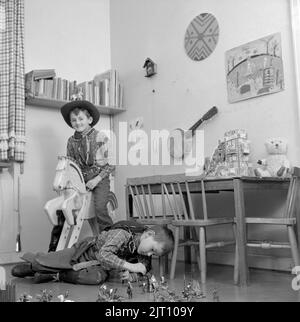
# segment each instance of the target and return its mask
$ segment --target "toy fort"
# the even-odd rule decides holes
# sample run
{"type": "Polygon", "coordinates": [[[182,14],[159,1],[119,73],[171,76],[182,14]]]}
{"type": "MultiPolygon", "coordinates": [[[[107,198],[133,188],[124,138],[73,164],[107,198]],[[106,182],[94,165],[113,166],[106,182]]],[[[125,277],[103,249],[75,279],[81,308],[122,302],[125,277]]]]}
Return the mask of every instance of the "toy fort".
{"type": "Polygon", "coordinates": [[[224,139],[219,141],[218,145],[214,151],[212,157],[208,160],[206,164],[205,169],[206,176],[226,177],[231,176],[253,176],[252,165],[249,161],[250,153],[250,141],[248,140],[248,136],[245,130],[238,129],[227,131],[224,135],[224,139]]]}

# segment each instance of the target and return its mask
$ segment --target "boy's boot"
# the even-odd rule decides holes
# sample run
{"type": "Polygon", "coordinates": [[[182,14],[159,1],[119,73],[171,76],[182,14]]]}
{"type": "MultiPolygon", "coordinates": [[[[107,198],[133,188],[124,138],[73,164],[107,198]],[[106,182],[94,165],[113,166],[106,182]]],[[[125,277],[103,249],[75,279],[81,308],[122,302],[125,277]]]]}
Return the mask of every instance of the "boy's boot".
{"type": "Polygon", "coordinates": [[[57,209],[56,214],[58,218],[58,225],[54,226],[51,233],[51,238],[48,251],[49,252],[54,251],[52,252],[56,251],[56,250],[60,237],[63,227],[65,220],[64,214],[63,214],[62,210],[58,210],[57,209]]]}
{"type": "Polygon", "coordinates": [[[56,273],[40,273],[36,272],[33,279],[34,283],[42,283],[58,281],[58,274],[56,273]]]}
{"type": "Polygon", "coordinates": [[[27,263],[27,262],[25,263],[21,263],[14,266],[11,270],[11,275],[15,277],[21,277],[21,278],[29,276],[34,276],[35,272],[32,270],[32,266],[31,263],[27,263]]]}

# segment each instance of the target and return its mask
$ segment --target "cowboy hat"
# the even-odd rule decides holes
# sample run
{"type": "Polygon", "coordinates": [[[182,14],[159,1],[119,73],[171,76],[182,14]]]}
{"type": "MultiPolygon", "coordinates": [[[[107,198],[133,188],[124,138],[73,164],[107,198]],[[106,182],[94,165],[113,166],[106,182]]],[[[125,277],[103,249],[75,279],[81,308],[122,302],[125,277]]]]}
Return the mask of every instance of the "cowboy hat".
{"type": "Polygon", "coordinates": [[[71,127],[72,127],[70,120],[70,112],[76,108],[85,109],[88,111],[93,120],[91,124],[91,126],[93,126],[98,122],[100,117],[100,113],[96,106],[90,102],[85,100],[75,100],[70,102],[69,102],[62,106],[61,109],[61,113],[66,123],[71,127]]]}

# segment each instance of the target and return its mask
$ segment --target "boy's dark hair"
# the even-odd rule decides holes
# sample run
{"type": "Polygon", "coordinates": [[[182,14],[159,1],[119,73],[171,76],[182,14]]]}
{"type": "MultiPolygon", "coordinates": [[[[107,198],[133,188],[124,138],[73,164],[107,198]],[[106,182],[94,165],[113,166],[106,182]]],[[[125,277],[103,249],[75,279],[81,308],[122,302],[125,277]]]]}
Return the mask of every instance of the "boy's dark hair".
{"type": "Polygon", "coordinates": [[[74,108],[71,112],[70,110],[70,116],[72,112],[73,113],[77,116],[80,112],[81,112],[85,113],[88,118],[91,117],[91,116],[87,109],[79,107],[74,108]]]}
{"type": "Polygon", "coordinates": [[[174,238],[172,230],[171,230],[165,226],[156,225],[149,228],[149,230],[151,230],[155,232],[154,240],[163,244],[162,251],[163,249],[163,255],[173,250],[174,246],[174,238]]]}

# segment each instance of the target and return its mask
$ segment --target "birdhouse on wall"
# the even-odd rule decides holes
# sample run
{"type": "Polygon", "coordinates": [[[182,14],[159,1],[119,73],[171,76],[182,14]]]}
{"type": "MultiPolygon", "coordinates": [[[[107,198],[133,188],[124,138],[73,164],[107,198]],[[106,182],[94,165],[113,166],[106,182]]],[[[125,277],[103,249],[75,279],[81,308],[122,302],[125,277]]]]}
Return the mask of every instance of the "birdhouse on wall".
{"type": "Polygon", "coordinates": [[[147,58],[144,63],[143,68],[145,68],[146,73],[145,77],[150,77],[156,74],[157,72],[157,64],[156,64],[149,58],[147,58]]]}

